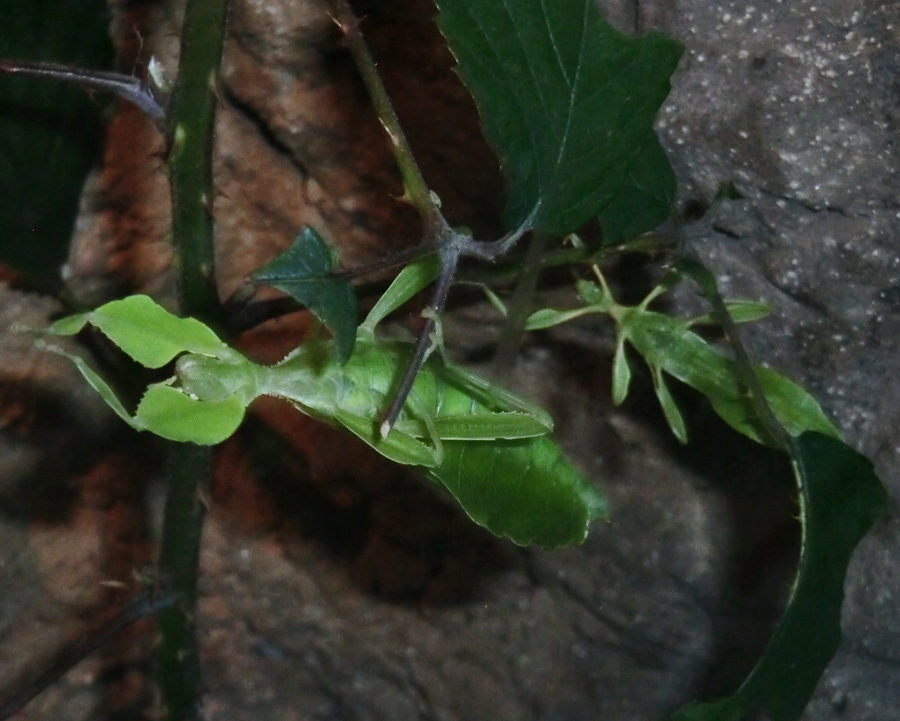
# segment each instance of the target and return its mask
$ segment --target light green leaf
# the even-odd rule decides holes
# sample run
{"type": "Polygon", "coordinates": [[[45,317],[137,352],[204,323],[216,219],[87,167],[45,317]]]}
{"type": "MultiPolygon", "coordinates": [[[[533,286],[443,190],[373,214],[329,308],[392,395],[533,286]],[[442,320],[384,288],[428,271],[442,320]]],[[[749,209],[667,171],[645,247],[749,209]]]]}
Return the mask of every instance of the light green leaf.
{"type": "Polygon", "coordinates": [[[459,74],[472,93],[481,114],[485,135],[500,158],[509,191],[504,223],[516,229],[538,208],[532,228],[554,235],[564,236],[599,214],[615,236],[650,229],[664,219],[674,193],[674,176],[651,128],[658,109],[669,91],[669,79],[681,55],[681,45],[655,31],[633,38],[616,31],[601,16],[594,0],[479,0],[438,0],[439,26],[457,60],[459,74]],[[632,212],[637,202],[655,199],[637,215],[632,212]]]}
{"type": "Polygon", "coordinates": [[[802,714],[823,672],[839,646],[844,580],[851,555],[876,518],[886,516],[888,508],[888,495],[874,472],[871,462],[838,439],[812,432],[801,435],[795,442],[793,452],[794,469],[801,498],[800,508],[803,531],[800,565],[788,606],[762,658],[735,694],[725,699],[686,706],[674,714],[673,721],[741,721],[749,714],[765,713],[771,721],[796,721],[802,714]]]}
{"type": "Polygon", "coordinates": [[[482,286],[483,291],[492,307],[495,309],[502,318],[508,318],[508,310],[503,300],[492,290],[486,286],[482,286]]]}
{"type": "Polygon", "coordinates": [[[533,313],[526,319],[525,330],[537,330],[544,329],[559,325],[585,315],[598,312],[593,308],[589,307],[566,311],[560,311],[548,308],[538,310],[533,313]]]}
{"type": "MultiPolygon", "coordinates": [[[[767,443],[770,438],[758,419],[750,396],[739,382],[735,361],[689,329],[689,322],[651,311],[627,310],[622,331],[632,345],[652,367],[657,367],[707,396],[716,412],[737,431],[758,442],[767,443]]],[[[813,430],[837,437],[838,433],[813,397],[800,386],[784,376],[770,369],[757,367],[757,375],[771,409],[779,421],[791,435],[813,430]]]]}
{"type": "MultiPolygon", "coordinates": [[[[732,319],[736,323],[756,322],[772,314],[772,305],[763,302],[744,300],[725,301],[726,307],[732,319]]],[[[715,313],[710,312],[690,319],[690,325],[719,324],[715,313]]]]}
{"type": "Polygon", "coordinates": [[[685,423],[676,403],[669,390],[662,370],[658,368],[653,368],[652,372],[654,387],[657,398],[660,404],[667,422],[675,437],[682,443],[687,443],[687,431],[685,423]]]}
{"type": "Polygon", "coordinates": [[[629,388],[631,376],[631,371],[625,352],[624,338],[620,336],[617,342],[616,350],[614,355],[612,387],[612,400],[615,405],[621,405],[627,396],[629,388]]]}
{"type": "Polygon", "coordinates": [[[385,317],[398,308],[430,284],[437,277],[439,269],[439,261],[436,255],[431,255],[419,259],[405,266],[370,311],[364,322],[360,327],[360,331],[374,338],[374,329],[385,317]]]}
{"type": "Polygon", "coordinates": [[[583,279],[579,279],[576,283],[576,288],[579,298],[586,304],[592,306],[596,306],[598,312],[606,312],[603,308],[607,305],[613,305],[612,298],[608,297],[605,289],[598,284],[594,282],[583,279]]]}
{"type": "Polygon", "coordinates": [[[287,250],[255,273],[252,277],[288,294],[313,313],[331,332],[335,339],[335,350],[340,361],[345,362],[351,355],[356,336],[357,316],[357,302],[352,286],[347,280],[333,275],[336,264],[323,240],[315,230],[306,226],[287,250]]]}

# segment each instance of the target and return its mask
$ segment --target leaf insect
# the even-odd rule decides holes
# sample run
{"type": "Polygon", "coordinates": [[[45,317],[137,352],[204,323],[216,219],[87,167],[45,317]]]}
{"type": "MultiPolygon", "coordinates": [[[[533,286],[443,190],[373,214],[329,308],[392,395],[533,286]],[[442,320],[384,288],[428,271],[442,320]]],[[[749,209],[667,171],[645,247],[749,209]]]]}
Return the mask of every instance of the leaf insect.
{"type": "Polygon", "coordinates": [[[99,329],[127,354],[146,367],[159,368],[177,358],[173,377],[149,386],[132,416],[105,381],[80,357],[45,343],[47,349],[69,357],[92,387],[123,420],[137,430],[146,430],[171,440],[207,445],[222,442],[238,428],[248,405],[262,394],[284,399],[306,414],[347,430],[396,463],[419,466],[427,476],[445,486],[475,521],[521,544],[536,542],[549,547],[584,540],[591,518],[606,515],[605,499],[587,483],[546,435],[553,429],[550,415],[532,403],[442,359],[432,358],[418,375],[397,422],[384,438],[378,427],[379,412],[391,395],[396,374],[409,359],[410,344],[375,339],[374,328],[381,320],[430,281],[435,270],[429,258],[404,268],[358,329],[354,352],[344,365],[338,361],[330,340],[312,339],[272,366],[257,365],[219,339],[211,329],[194,319],[174,316],[146,296],[132,296],[56,322],[49,332],[69,336],[89,324],[99,329]]]}
{"type": "MultiPolygon", "coordinates": [[[[631,372],[625,350],[627,344],[643,357],[650,370],[656,394],[672,432],[683,443],[687,441],[687,426],[668,387],[667,377],[676,378],[704,394],[718,415],[736,430],[757,442],[771,444],[773,440],[761,421],[747,390],[740,380],[739,370],[735,361],[692,330],[694,326],[714,320],[710,313],[685,320],[649,310],[651,302],[672,287],[686,273],[677,266],[637,307],[617,304],[598,266],[593,267],[599,284],[584,280],[578,282],[578,291],[586,305],[578,309],[563,311],[542,309],[532,314],[525,325],[528,330],[551,327],[588,314],[608,314],[616,324],[617,341],[613,364],[612,397],[618,406],[628,394],[631,372]]],[[[753,370],[774,416],[792,437],[806,431],[816,431],[838,438],[838,433],[813,397],[797,384],[770,368],[758,365],[753,370]]],[[[765,316],[768,310],[763,304],[745,301],[725,303],[725,310],[735,322],[751,321],[765,316]]]]}

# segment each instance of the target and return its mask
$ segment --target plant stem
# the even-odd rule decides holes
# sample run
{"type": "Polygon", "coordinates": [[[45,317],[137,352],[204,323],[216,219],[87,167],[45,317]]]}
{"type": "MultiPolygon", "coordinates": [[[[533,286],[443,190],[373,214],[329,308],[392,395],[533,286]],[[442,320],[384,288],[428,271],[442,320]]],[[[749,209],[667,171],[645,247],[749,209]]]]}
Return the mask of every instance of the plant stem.
{"type": "Polygon", "coordinates": [[[215,291],[212,206],[214,195],[212,176],[213,131],[217,101],[216,82],[225,34],[227,0],[188,0],[182,33],[181,54],[178,78],[169,106],[169,162],[173,209],[173,233],[179,256],[181,275],[182,312],[208,320],[214,319],[221,313],[215,291]]]}
{"type": "Polygon", "coordinates": [[[742,341],[738,330],[719,291],[712,273],[699,261],[693,258],[682,258],[676,265],[676,270],[691,277],[699,286],[713,306],[713,312],[725,332],[735,356],[735,366],[739,381],[746,387],[758,419],[774,444],[786,452],[794,459],[794,440],[774,414],[761,386],[748,351],[742,341]]]}
{"type": "Polygon", "coordinates": [[[386,91],[359,27],[360,21],[353,13],[347,0],[331,0],[335,21],[342,32],[365,85],[376,113],[390,139],[392,150],[404,184],[404,197],[416,210],[422,219],[425,226],[426,240],[439,229],[440,210],[422,175],[402,128],[399,119],[386,91]]]}
{"type": "Polygon", "coordinates": [[[543,264],[543,258],[549,237],[543,233],[534,233],[530,240],[523,263],[524,267],[520,275],[511,301],[508,305],[509,310],[491,367],[491,375],[497,379],[512,369],[519,351],[526,322],[537,287],[543,264]]]}
{"type": "Polygon", "coordinates": [[[418,334],[410,361],[395,391],[390,405],[383,414],[380,432],[382,439],[388,436],[399,415],[419,372],[436,345],[432,336],[437,324],[437,313],[444,307],[450,287],[459,259],[459,250],[452,245],[440,251],[440,270],[429,308],[430,312],[425,316],[425,322],[418,334]]]}
{"type": "Polygon", "coordinates": [[[172,605],[175,599],[170,596],[164,596],[153,601],[142,595],[135,598],[127,604],[109,621],[94,632],[88,634],[68,646],[35,678],[26,684],[12,696],[0,703],[0,721],[5,721],[23,709],[30,701],[59,680],[74,667],[132,623],[172,605]]]}
{"type": "MultiPolygon", "coordinates": [[[[184,17],[178,78],[169,106],[169,166],[172,191],[173,233],[181,276],[180,303],[182,313],[213,322],[222,314],[215,286],[214,227],[211,213],[214,194],[212,175],[213,133],[217,101],[216,84],[226,29],[227,0],[188,0],[184,17]]],[[[158,567],[159,585],[164,592],[176,595],[181,602],[159,615],[160,640],[157,674],[163,708],[163,718],[169,721],[195,721],[201,717],[200,671],[195,632],[195,608],[200,545],[206,508],[201,498],[208,496],[212,454],[209,448],[185,444],[170,445],[169,484],[158,567]]]]}
{"type": "Polygon", "coordinates": [[[200,718],[200,670],[195,631],[195,612],[200,543],[206,508],[202,497],[209,485],[211,469],[209,448],[187,444],[173,444],[170,449],[165,517],[158,566],[158,592],[177,594],[179,602],[159,613],[160,642],[157,657],[157,679],[164,708],[162,717],[168,721],[193,721],[200,718]]]}

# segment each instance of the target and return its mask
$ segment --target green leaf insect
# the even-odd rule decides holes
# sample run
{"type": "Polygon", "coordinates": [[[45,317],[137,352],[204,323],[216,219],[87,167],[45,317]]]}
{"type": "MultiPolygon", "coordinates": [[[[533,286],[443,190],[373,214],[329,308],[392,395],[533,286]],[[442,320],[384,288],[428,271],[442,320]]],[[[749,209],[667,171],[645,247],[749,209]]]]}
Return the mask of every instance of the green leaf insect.
{"type": "Polygon", "coordinates": [[[166,381],[150,385],[131,416],[108,385],[84,360],[59,349],[49,348],[70,358],[88,381],[128,425],[176,441],[215,445],[230,436],[240,424],[247,406],[261,394],[285,399],[307,415],[346,429],[395,462],[420,467],[427,476],[443,485],[477,523],[520,544],[535,542],[548,547],[584,541],[590,521],[606,513],[605,499],[579,475],[548,436],[553,420],[537,406],[437,357],[430,360],[419,374],[398,421],[384,438],[379,431],[379,413],[391,399],[396,374],[407,365],[410,344],[377,340],[373,330],[378,321],[433,278],[432,260],[405,268],[358,331],[354,351],[345,365],[336,356],[332,340],[313,339],[273,366],[257,365],[221,341],[209,328],[193,319],[176,317],[145,296],[131,296],[51,325],[50,332],[69,336],[89,324],[95,326],[139,363],[158,368],[176,358],[174,375],[166,381]]]}
{"type": "MultiPolygon", "coordinates": [[[[579,282],[579,292],[586,305],[581,308],[565,311],[542,309],[531,315],[526,325],[529,330],[551,327],[585,315],[600,313],[610,315],[617,326],[617,342],[613,365],[613,399],[616,404],[622,403],[628,394],[631,372],[626,355],[626,344],[638,352],[650,368],[656,394],[672,432],[682,442],[687,442],[687,427],[668,387],[668,377],[674,378],[705,394],[718,415],[737,431],[760,443],[769,444],[771,439],[756,413],[751,397],[741,383],[735,361],[692,330],[696,324],[710,322],[711,316],[705,315],[690,319],[676,318],[649,310],[648,305],[671,286],[671,277],[656,288],[637,306],[624,306],[616,303],[602,275],[596,270],[599,284],[586,281],[579,282]]],[[[816,431],[837,438],[839,434],[813,397],[797,384],[770,368],[756,366],[755,371],[760,385],[774,415],[792,437],[806,431],[816,431]]],[[[727,304],[734,321],[746,321],[762,317],[766,310],[764,305],[744,301],[727,304]]]]}

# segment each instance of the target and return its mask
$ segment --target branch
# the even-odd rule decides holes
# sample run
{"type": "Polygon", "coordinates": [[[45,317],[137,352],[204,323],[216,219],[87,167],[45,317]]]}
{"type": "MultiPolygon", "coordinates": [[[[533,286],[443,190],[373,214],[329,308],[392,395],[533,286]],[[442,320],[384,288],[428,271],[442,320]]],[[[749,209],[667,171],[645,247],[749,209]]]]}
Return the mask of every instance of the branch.
{"type": "Polygon", "coordinates": [[[60,64],[37,62],[0,61],[0,72],[51,79],[78,85],[89,90],[97,90],[111,93],[134,104],[148,116],[161,133],[165,132],[167,98],[163,90],[134,76],[120,73],[82,69],[60,64]]]}
{"type": "Polygon", "coordinates": [[[4,721],[20,711],[31,701],[46,689],[54,684],[74,667],[128,626],[140,619],[171,607],[176,601],[175,596],[165,596],[154,601],[142,595],[132,600],[114,617],[97,631],[87,634],[77,641],[65,647],[55,660],[35,678],[0,705],[0,721],[4,721]]]}
{"type": "MultiPolygon", "coordinates": [[[[380,430],[382,437],[386,437],[399,416],[418,373],[432,351],[431,336],[435,329],[435,319],[446,303],[447,295],[461,257],[474,257],[484,260],[494,261],[509,251],[531,227],[538,210],[537,206],[521,227],[499,240],[488,243],[478,241],[450,227],[440,210],[439,202],[426,183],[403,131],[399,119],[382,82],[360,29],[360,20],[354,16],[347,0],[330,0],[335,20],[345,39],[366,87],[375,110],[390,139],[392,150],[404,184],[404,200],[413,205],[423,222],[425,236],[421,244],[409,252],[415,256],[436,251],[440,259],[440,271],[436,288],[428,307],[423,313],[426,320],[416,339],[413,355],[388,408],[384,414],[380,430]]],[[[370,266],[361,268],[365,273],[377,269],[370,266]]],[[[388,258],[387,264],[396,265],[395,258],[388,258]]],[[[359,273],[360,269],[351,269],[348,273],[359,273]]]]}
{"type": "Polygon", "coordinates": [[[425,182],[402,128],[399,119],[382,82],[359,26],[361,21],[354,15],[347,0],[331,0],[335,22],[346,40],[348,48],[356,64],[376,112],[391,142],[392,151],[400,171],[404,186],[404,199],[414,207],[422,219],[425,226],[426,238],[434,231],[438,229],[440,212],[439,205],[425,182]]]}
{"type": "MultiPolygon", "coordinates": [[[[215,322],[222,313],[215,285],[213,203],[215,192],[212,175],[214,121],[217,104],[216,85],[226,30],[227,0],[188,0],[184,19],[178,77],[169,108],[169,164],[172,192],[173,234],[181,277],[180,290],[180,310],[186,315],[215,322]]],[[[160,639],[157,676],[165,718],[174,721],[199,721],[201,704],[200,668],[195,631],[195,613],[200,544],[211,471],[212,449],[185,443],[171,445],[164,527],[158,562],[159,581],[165,592],[177,595],[182,602],[160,615],[160,639]]]]}

